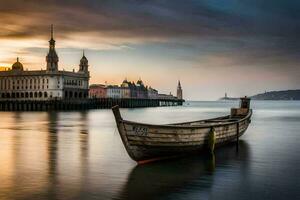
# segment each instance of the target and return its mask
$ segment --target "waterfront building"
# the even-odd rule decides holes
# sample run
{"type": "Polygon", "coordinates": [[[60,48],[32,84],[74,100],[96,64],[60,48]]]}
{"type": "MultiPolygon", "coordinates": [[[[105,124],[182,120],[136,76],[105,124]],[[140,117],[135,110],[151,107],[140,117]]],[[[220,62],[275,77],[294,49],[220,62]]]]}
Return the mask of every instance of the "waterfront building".
{"type": "Polygon", "coordinates": [[[121,93],[122,98],[134,98],[133,95],[135,92],[135,86],[125,78],[121,85],[121,90],[122,88],[121,92],[122,94],[121,93]]]}
{"type": "Polygon", "coordinates": [[[158,99],[168,100],[173,99],[178,99],[178,98],[174,96],[170,93],[171,94],[158,94],[158,99]]]}
{"type": "Polygon", "coordinates": [[[11,69],[8,67],[0,67],[0,71],[9,71],[11,69]]]}
{"type": "Polygon", "coordinates": [[[131,98],[130,88],[128,87],[123,87],[119,88],[121,89],[121,98],[122,98],[126,99],[131,98]]]}
{"type": "Polygon", "coordinates": [[[178,81],[177,92],[177,98],[179,99],[183,99],[183,93],[181,85],[180,80],[178,81]]]}
{"type": "Polygon", "coordinates": [[[122,91],[121,87],[120,87],[117,85],[109,85],[108,87],[107,85],[106,91],[107,89],[106,97],[109,98],[114,98],[118,99],[122,98],[122,91]]]}
{"type": "MultiPolygon", "coordinates": [[[[108,85],[108,86],[101,84],[94,84],[90,86],[89,97],[92,98],[106,98],[127,99],[165,99],[163,100],[170,99],[178,99],[178,98],[174,96],[170,93],[171,94],[158,94],[158,91],[150,86],[150,87],[144,85],[143,81],[140,79],[135,83],[136,82],[131,82],[129,81],[125,78],[121,85],[108,85]]],[[[182,90],[179,81],[179,87],[181,91],[181,93],[176,93],[182,95],[182,90]]],[[[183,96],[179,96],[181,100],[183,96]]]]}
{"type": "Polygon", "coordinates": [[[126,79],[125,78],[121,85],[121,87],[126,88],[130,89],[129,90],[129,98],[137,98],[137,86],[134,81],[132,82],[131,82],[126,79]]]}
{"type": "Polygon", "coordinates": [[[148,90],[148,98],[151,99],[157,99],[158,97],[158,91],[157,90],[152,88],[153,87],[149,87],[148,90]]]}
{"type": "Polygon", "coordinates": [[[106,85],[100,84],[92,84],[94,85],[90,85],[89,90],[89,97],[92,98],[106,98],[107,96],[107,90],[106,85]]]}
{"type": "Polygon", "coordinates": [[[88,61],[84,54],[80,60],[79,69],[77,72],[60,70],[58,68],[59,59],[55,49],[55,41],[53,35],[53,28],[51,25],[51,38],[49,42],[49,51],[46,60],[47,64],[45,70],[24,70],[23,64],[18,59],[12,66],[12,68],[8,70],[0,71],[0,100],[49,100],[53,99],[62,100],[72,100],[88,98],[89,80],[90,77],[88,67],[88,61]]]}
{"type": "Polygon", "coordinates": [[[147,99],[148,97],[148,88],[146,87],[145,86],[142,80],[140,79],[139,79],[136,84],[136,89],[135,87],[136,91],[138,100],[139,99],[147,99]]]}

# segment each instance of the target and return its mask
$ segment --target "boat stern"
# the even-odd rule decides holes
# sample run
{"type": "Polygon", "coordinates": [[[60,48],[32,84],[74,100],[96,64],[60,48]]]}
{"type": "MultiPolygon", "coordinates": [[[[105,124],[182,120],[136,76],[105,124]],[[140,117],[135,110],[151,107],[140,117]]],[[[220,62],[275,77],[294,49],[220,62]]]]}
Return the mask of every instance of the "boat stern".
{"type": "Polygon", "coordinates": [[[250,101],[251,99],[246,96],[241,98],[240,99],[240,107],[238,108],[232,108],[231,111],[231,116],[232,118],[237,117],[244,116],[248,114],[250,110],[250,101]]]}

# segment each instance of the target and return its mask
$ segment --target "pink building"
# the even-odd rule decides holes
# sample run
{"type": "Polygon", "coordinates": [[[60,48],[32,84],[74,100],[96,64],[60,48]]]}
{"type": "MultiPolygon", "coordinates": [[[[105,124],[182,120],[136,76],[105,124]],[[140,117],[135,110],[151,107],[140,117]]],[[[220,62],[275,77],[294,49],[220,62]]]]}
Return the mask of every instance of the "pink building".
{"type": "Polygon", "coordinates": [[[92,98],[107,98],[107,89],[105,85],[99,84],[92,84],[94,85],[90,85],[89,92],[89,97],[92,98]]]}

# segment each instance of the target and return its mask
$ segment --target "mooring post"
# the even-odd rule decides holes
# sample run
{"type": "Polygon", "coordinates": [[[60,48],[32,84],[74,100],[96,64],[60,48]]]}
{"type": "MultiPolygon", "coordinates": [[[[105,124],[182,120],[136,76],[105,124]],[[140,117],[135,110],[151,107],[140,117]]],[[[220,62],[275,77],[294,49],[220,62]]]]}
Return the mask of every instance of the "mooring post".
{"type": "Polygon", "coordinates": [[[239,144],[239,122],[237,122],[236,126],[237,124],[236,131],[236,149],[238,152],[239,144]]]}

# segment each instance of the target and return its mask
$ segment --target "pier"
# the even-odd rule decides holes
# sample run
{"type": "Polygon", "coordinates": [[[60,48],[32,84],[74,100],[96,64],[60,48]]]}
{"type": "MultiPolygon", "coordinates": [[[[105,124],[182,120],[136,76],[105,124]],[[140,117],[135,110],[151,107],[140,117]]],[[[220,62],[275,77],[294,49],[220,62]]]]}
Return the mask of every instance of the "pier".
{"type": "Polygon", "coordinates": [[[97,109],[109,109],[115,105],[119,105],[119,107],[124,108],[139,108],[148,107],[171,106],[181,106],[185,100],[177,99],[130,99],[132,98],[124,99],[102,98],[89,98],[91,99],[75,100],[70,101],[66,100],[7,100],[0,100],[0,111],[40,111],[63,110],[74,110],[97,109]]]}

